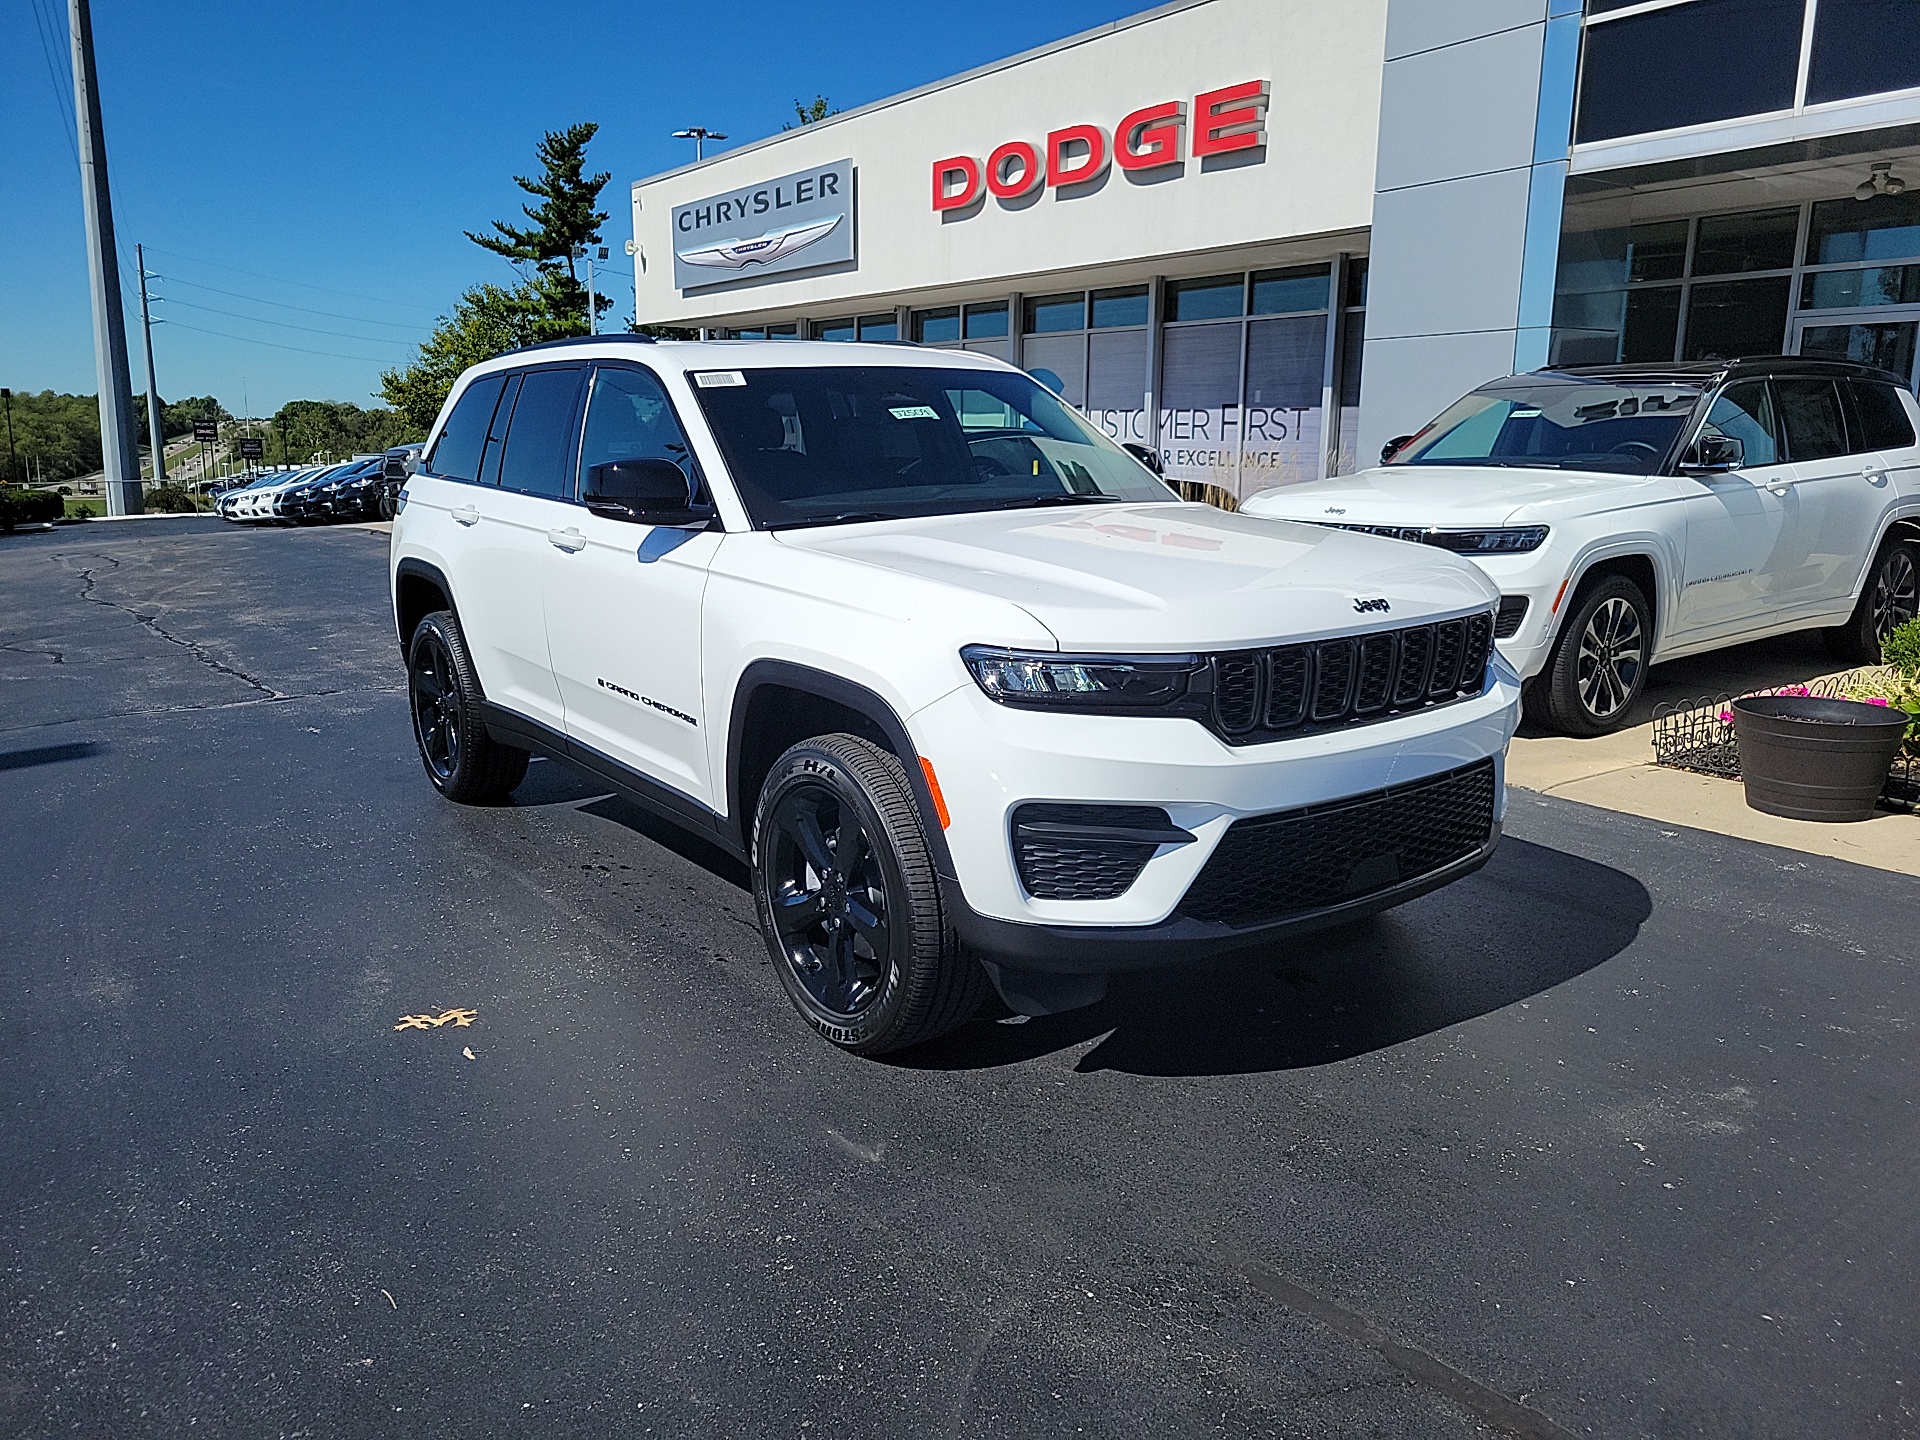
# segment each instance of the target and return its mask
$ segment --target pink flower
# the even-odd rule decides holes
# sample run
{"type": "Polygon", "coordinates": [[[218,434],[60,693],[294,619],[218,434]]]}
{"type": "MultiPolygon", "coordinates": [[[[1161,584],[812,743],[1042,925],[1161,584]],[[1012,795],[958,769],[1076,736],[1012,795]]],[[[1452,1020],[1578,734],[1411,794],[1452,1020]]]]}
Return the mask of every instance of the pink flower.
{"type": "Polygon", "coordinates": [[[1889,701],[1883,698],[1875,697],[1868,697],[1865,703],[1878,706],[1885,707],[1889,707],[1889,701]]]}
{"type": "Polygon", "coordinates": [[[1804,685],[1795,685],[1782,688],[1775,693],[1783,696],[1800,697],[1807,697],[1811,693],[1808,687],[1804,685]]]}
{"type": "Polygon", "coordinates": [[[1723,723],[1732,724],[1735,718],[1733,712],[1729,710],[1722,710],[1719,714],[1719,720],[1723,723]]]}

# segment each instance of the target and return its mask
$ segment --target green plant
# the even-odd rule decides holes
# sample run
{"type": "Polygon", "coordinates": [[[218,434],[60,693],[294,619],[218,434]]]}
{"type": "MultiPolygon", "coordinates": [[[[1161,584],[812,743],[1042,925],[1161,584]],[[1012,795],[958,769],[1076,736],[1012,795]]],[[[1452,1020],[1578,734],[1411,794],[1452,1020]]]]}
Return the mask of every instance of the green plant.
{"type": "Polygon", "coordinates": [[[73,506],[70,518],[78,520],[88,520],[96,518],[96,513],[92,506],[83,502],[73,506]]]}
{"type": "Polygon", "coordinates": [[[1920,618],[1899,626],[1882,642],[1883,661],[1901,675],[1912,678],[1920,676],[1920,618]]]}
{"type": "Polygon", "coordinates": [[[23,489],[0,489],[0,529],[11,530],[18,524],[53,521],[61,516],[64,503],[59,495],[48,492],[23,489]]]}
{"type": "Polygon", "coordinates": [[[166,484],[150,488],[145,495],[145,507],[148,511],[171,513],[197,513],[198,506],[191,492],[179,485],[166,484]]]}
{"type": "MultiPolygon", "coordinates": [[[[1853,672],[1840,678],[1839,693],[1844,698],[1901,710],[1914,717],[1905,734],[1904,744],[1909,753],[1920,754],[1920,673],[1904,672],[1893,663],[1885,666],[1853,672]]],[[[1910,630],[1916,627],[1910,624],[1901,629],[1910,630]]]]}

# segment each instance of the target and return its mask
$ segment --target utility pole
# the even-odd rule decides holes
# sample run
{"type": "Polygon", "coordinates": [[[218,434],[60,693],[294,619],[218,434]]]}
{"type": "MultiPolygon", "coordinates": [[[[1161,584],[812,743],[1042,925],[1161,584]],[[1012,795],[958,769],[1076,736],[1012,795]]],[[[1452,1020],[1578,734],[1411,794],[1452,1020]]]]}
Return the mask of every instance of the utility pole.
{"type": "Polygon", "coordinates": [[[690,138],[696,141],[696,164],[704,160],[704,140],[711,139],[722,141],[729,138],[727,134],[711,130],[700,125],[672,133],[672,138],[690,138]]]}
{"type": "Polygon", "coordinates": [[[89,0],[68,0],[85,226],[88,248],[104,475],[109,515],[139,514],[144,507],[133,427],[130,380],[117,253],[114,236],[106,152],[99,101],[89,0]]]}
{"type": "Polygon", "coordinates": [[[595,283],[594,266],[596,255],[599,260],[605,261],[610,253],[605,245],[591,248],[582,246],[577,253],[585,257],[587,282],[589,335],[597,335],[597,295],[595,283]]]}
{"type": "Polygon", "coordinates": [[[144,266],[143,245],[136,243],[136,256],[140,282],[141,306],[147,382],[147,413],[151,458],[152,480],[156,485],[165,483],[164,441],[162,434],[161,408],[155,375],[151,331],[152,326],[147,285],[149,275],[144,266]]]}
{"type": "Polygon", "coordinates": [[[15,450],[14,433],[11,416],[11,388],[0,388],[0,403],[4,403],[8,442],[8,483],[17,483],[17,461],[15,450]]]}

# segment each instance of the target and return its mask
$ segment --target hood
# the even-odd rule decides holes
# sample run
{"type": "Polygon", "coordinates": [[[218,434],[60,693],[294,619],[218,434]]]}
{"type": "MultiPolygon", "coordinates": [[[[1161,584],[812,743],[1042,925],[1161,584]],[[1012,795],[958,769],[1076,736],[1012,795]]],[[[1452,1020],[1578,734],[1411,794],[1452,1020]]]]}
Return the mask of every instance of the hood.
{"type": "Polygon", "coordinates": [[[1244,503],[1243,512],[1262,516],[1325,523],[1451,527],[1549,521],[1553,516],[1610,511],[1667,498],[1675,492],[1675,477],[1531,468],[1408,465],[1374,468],[1357,474],[1262,491],[1244,503]]]}
{"type": "Polygon", "coordinates": [[[1173,651],[1252,645],[1290,638],[1363,632],[1494,604],[1498,593],[1477,569],[1445,552],[1316,527],[1280,523],[1197,504],[1149,503],[987,513],[776,533],[782,543],[965,591],[986,593],[1020,607],[1052,632],[1062,649],[1173,651]],[[1385,601],[1387,608],[1355,609],[1365,601],[1385,601]]]}

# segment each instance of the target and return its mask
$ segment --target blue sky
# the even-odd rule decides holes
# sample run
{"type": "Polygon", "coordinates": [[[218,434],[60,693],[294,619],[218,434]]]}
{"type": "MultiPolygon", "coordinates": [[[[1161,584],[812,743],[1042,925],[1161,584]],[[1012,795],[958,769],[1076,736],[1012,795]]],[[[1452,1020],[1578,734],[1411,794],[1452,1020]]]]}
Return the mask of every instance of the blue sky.
{"type": "MultiPolygon", "coordinates": [[[[507,263],[473,246],[461,233],[518,213],[512,174],[529,172],[540,132],[583,119],[601,124],[589,161],[614,176],[602,196],[616,268],[626,236],[628,183],[690,159],[690,142],[669,139],[672,130],[703,123],[741,143],[778,131],[796,99],[821,93],[850,108],[1149,7],[1150,0],[972,0],[905,5],[856,0],[690,6],[657,0],[560,6],[406,0],[260,4],[257,0],[93,0],[98,62],[123,273],[131,284],[134,241],[144,242],[167,324],[154,329],[162,396],[214,393],[233,411],[266,414],[293,397],[368,401],[381,370],[402,359],[467,285],[512,278],[507,263]]],[[[65,0],[12,0],[0,15],[0,385],[90,393],[95,385],[81,210],[71,117],[65,0]]],[[[617,313],[631,313],[631,277],[615,269],[617,313]]],[[[134,389],[145,387],[137,331],[129,326],[134,389]]]]}

